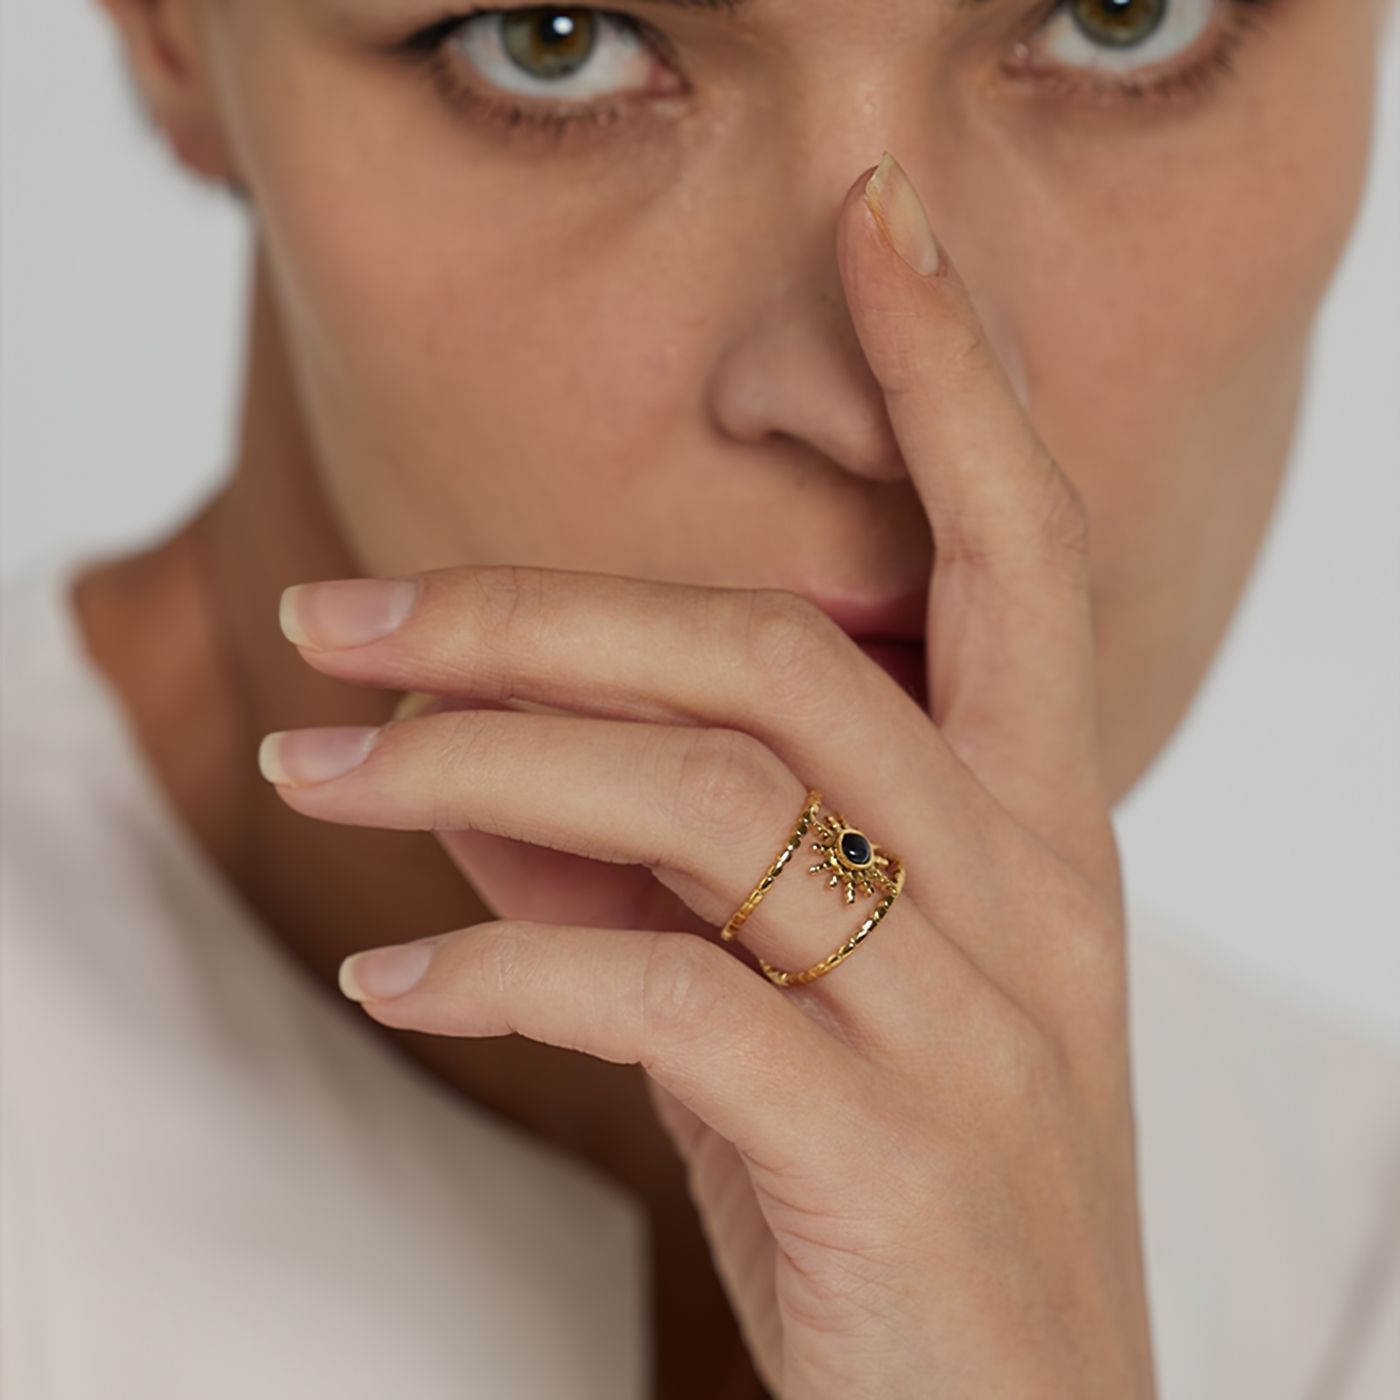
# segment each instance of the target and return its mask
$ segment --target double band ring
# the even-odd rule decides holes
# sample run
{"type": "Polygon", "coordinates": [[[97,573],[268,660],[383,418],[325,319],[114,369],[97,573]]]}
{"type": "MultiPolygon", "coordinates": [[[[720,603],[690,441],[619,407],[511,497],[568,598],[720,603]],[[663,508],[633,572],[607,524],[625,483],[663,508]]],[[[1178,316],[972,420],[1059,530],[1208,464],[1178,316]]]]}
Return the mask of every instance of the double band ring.
{"type": "Polygon", "coordinates": [[[839,947],[818,962],[798,972],[776,968],[759,957],[758,962],[769,980],[782,987],[793,987],[817,980],[849,956],[887,913],[904,886],[905,872],[901,858],[878,847],[864,832],[846,823],[834,810],[821,817],[822,795],[819,789],[810,789],[788,842],[721,931],[721,940],[731,940],[777,879],[810,831],[819,838],[809,844],[822,858],[807,869],[813,874],[829,873],[828,886],[843,888],[845,904],[853,904],[858,893],[881,896],[867,918],[839,947]]]}

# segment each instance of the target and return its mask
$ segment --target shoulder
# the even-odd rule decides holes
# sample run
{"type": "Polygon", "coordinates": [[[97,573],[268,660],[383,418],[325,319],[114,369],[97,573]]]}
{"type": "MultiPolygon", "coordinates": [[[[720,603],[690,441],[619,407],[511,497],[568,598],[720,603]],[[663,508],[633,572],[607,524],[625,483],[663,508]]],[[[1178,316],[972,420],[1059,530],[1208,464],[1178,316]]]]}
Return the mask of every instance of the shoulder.
{"type": "Polygon", "coordinates": [[[145,768],[117,697],[84,654],[64,589],[79,556],[52,556],[4,583],[4,795],[0,1007],[7,1052],[0,1060],[7,1341],[0,1353],[0,1392],[76,1395],[458,1394],[467,1373],[489,1394],[639,1397],[644,1393],[649,1231],[642,1203],[607,1177],[452,1091],[378,1035],[360,1011],[312,978],[205,860],[145,768]],[[164,1324],[161,1347],[132,1347],[156,1308],[164,1324]],[[209,1353],[236,1337],[226,1366],[211,1373],[209,1353]],[[343,1339],[372,1333],[379,1340],[367,1357],[343,1339]]]}
{"type": "Polygon", "coordinates": [[[96,549],[71,546],[51,549],[6,575],[0,588],[0,725],[7,763],[6,780],[18,782],[24,789],[38,752],[47,758],[66,750],[74,735],[80,739],[109,716],[113,695],[103,673],[88,656],[70,593],[76,575],[102,554],[96,549]]]}
{"type": "Polygon", "coordinates": [[[1130,936],[1130,995],[1136,1068],[1143,1097],[1204,1116],[1223,1112],[1234,1139],[1293,1142],[1292,1160],[1311,1162],[1318,1188],[1335,1179],[1330,1173],[1386,1175],[1383,1158],[1400,1150],[1400,1046],[1322,1006],[1252,976],[1244,967],[1167,929],[1160,921],[1140,915],[1130,936]]]}
{"type": "Polygon", "coordinates": [[[1400,1049],[1333,1014],[1273,987],[1147,918],[1138,919],[1130,941],[1130,1009],[1145,1247],[1166,1393],[1359,1396],[1400,1392],[1400,1340],[1394,1311],[1400,1304],[1400,1049]],[[1382,1367],[1389,1391],[1355,1389],[1338,1368],[1382,1367]]]}
{"type": "Polygon", "coordinates": [[[3,820],[0,824],[7,916],[21,910],[37,919],[67,905],[101,911],[93,902],[104,889],[110,897],[147,863],[168,863],[171,853],[158,795],[142,765],[119,695],[87,651],[70,592],[75,576],[102,554],[94,548],[54,548],[5,578],[0,636],[0,742],[3,746],[3,820]]]}

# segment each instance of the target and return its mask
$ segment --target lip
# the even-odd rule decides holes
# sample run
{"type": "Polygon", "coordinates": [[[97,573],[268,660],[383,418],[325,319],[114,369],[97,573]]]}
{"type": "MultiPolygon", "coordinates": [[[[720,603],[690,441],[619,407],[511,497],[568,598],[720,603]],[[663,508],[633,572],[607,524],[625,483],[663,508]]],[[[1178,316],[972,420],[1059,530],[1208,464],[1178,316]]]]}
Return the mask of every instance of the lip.
{"type": "Polygon", "coordinates": [[[857,644],[863,652],[878,664],[909,693],[922,708],[927,709],[928,704],[926,650],[923,640],[894,639],[858,639],[857,644]]]}
{"type": "Polygon", "coordinates": [[[824,596],[809,590],[795,589],[828,615],[855,641],[862,651],[890,674],[926,711],[928,706],[926,648],[925,634],[930,580],[926,577],[919,585],[903,593],[875,599],[824,596]]]}
{"type": "Polygon", "coordinates": [[[874,599],[828,596],[807,589],[794,589],[824,612],[856,641],[883,640],[922,643],[925,635],[929,582],[927,577],[915,588],[900,594],[874,599]]]}

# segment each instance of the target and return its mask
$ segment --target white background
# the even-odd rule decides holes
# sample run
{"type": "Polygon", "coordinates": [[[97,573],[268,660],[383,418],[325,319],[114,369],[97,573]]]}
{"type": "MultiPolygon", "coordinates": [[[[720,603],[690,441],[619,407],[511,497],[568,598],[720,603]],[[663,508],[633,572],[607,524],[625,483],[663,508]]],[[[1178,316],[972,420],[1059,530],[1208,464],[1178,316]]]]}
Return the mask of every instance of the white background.
{"type": "MultiPolygon", "coordinates": [[[[1119,813],[1125,860],[1136,904],[1168,915],[1176,937],[1207,944],[1290,997],[1319,1000],[1400,1043],[1400,26],[1391,25],[1369,198],[1320,320],[1310,394],[1282,507],[1241,613],[1205,691],[1164,757],[1119,813]]],[[[64,541],[131,542],[154,537],[226,473],[230,459],[242,329],[245,232],[229,199],[181,174],[138,118],[107,22],[93,0],[0,0],[0,189],[0,548],[5,575],[64,541]]]]}

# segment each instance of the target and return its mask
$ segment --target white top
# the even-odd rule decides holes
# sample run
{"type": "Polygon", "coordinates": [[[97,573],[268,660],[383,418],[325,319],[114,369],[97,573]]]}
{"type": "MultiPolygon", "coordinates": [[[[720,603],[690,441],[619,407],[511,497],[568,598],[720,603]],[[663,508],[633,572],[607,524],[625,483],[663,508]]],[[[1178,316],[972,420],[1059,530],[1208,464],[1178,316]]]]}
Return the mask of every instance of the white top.
{"type": "MultiPolygon", "coordinates": [[[[99,550],[54,550],[3,584],[3,972],[0,1033],[3,1303],[0,1391],[10,1400],[384,1400],[644,1400],[652,1382],[648,1226],[639,1202],[612,1182],[445,1088],[343,1009],[260,924],[182,824],[145,761],[116,691],[86,653],[67,586],[99,550]]],[[[1135,915],[1129,951],[1148,1282],[1163,1400],[1396,1400],[1400,1395],[1400,1055],[1316,1010],[1290,1004],[1206,963],[1135,915]]]]}

